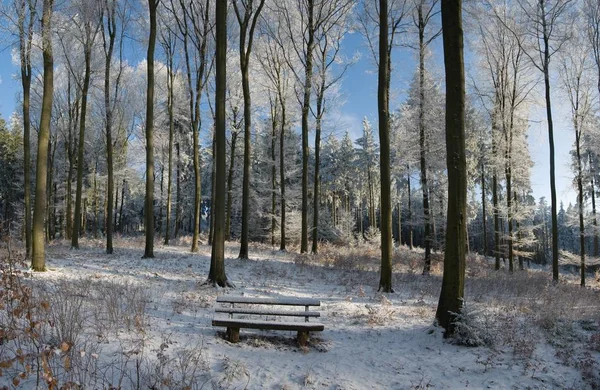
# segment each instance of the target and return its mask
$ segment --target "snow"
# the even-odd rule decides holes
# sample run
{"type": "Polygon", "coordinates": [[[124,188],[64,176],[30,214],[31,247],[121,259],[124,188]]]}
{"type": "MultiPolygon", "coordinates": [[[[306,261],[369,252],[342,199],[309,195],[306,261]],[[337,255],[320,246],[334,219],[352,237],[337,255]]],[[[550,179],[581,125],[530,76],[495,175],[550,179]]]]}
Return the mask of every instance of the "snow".
{"type": "MultiPolygon", "coordinates": [[[[123,389],[136,388],[140,382],[148,386],[159,377],[163,381],[155,388],[184,388],[183,375],[191,388],[280,389],[318,388],[323,389],[442,389],[473,388],[516,389],[593,388],[595,379],[584,381],[580,367],[565,365],[557,346],[550,344],[540,335],[532,336],[537,342],[529,359],[519,356],[512,347],[504,345],[469,348],[445,342],[439,329],[432,326],[439,292],[439,277],[404,274],[395,274],[395,294],[380,295],[376,290],[377,272],[345,270],[294,263],[294,253],[283,253],[263,247],[250,249],[251,260],[236,260],[237,248],[235,243],[227,243],[226,273],[236,289],[222,289],[204,285],[210,264],[210,247],[203,245],[197,254],[190,253],[188,246],[156,246],[154,259],[141,259],[143,248],[138,240],[118,240],[114,255],[104,255],[100,242],[85,239],[81,250],[70,251],[66,242],[51,246],[48,251],[49,272],[33,274],[33,282],[51,285],[63,280],[68,285],[84,285],[84,291],[93,290],[95,285],[125,286],[123,292],[141,294],[145,313],[143,319],[138,318],[129,326],[120,325],[118,329],[104,329],[91,318],[84,319],[85,325],[74,348],[79,351],[82,360],[96,361],[103,374],[86,384],[89,389],[119,384],[123,389]],[[295,342],[295,332],[240,329],[240,343],[232,344],[224,339],[224,329],[211,326],[217,295],[242,295],[249,297],[318,299],[324,331],[311,333],[309,347],[299,348],[295,342]]],[[[589,353],[592,367],[598,367],[600,352],[589,353]]],[[[115,299],[107,289],[99,300],[115,299]]]]}

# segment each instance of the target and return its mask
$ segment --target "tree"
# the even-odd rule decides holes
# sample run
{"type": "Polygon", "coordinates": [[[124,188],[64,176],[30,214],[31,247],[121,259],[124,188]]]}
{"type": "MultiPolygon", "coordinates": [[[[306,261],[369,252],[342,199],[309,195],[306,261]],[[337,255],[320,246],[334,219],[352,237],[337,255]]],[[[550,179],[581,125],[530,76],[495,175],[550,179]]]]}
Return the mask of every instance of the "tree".
{"type": "Polygon", "coordinates": [[[318,234],[320,199],[320,168],[321,136],[323,125],[324,114],[329,107],[327,106],[328,100],[326,94],[343,76],[351,62],[344,61],[340,54],[342,40],[347,30],[347,16],[352,8],[352,3],[348,2],[345,7],[340,9],[340,17],[329,20],[321,25],[316,34],[318,38],[315,46],[317,77],[315,85],[316,109],[311,110],[315,119],[314,175],[313,194],[312,252],[316,254],[318,250],[318,234]],[[341,67],[339,73],[333,73],[332,69],[334,65],[341,67]]]}
{"type": "Polygon", "coordinates": [[[153,136],[154,128],[154,89],[155,85],[154,64],[154,57],[156,38],[156,22],[157,10],[160,0],[148,0],[148,5],[150,21],[150,28],[147,55],[147,90],[145,128],[146,144],[146,188],[144,209],[145,217],[145,249],[143,258],[153,258],[154,230],[154,140],[153,136]]]}
{"type": "Polygon", "coordinates": [[[378,97],[379,131],[380,145],[380,171],[381,193],[381,251],[382,255],[379,288],[383,292],[393,292],[392,283],[392,238],[390,178],[390,147],[389,124],[389,89],[388,46],[387,34],[388,32],[388,7],[387,0],[380,0],[380,21],[379,26],[380,30],[379,51],[378,97]]]}
{"type": "Polygon", "coordinates": [[[427,47],[438,37],[441,31],[434,32],[429,38],[425,36],[426,30],[432,19],[437,13],[436,10],[437,0],[418,0],[416,4],[416,16],[413,14],[413,21],[418,32],[419,74],[419,112],[418,116],[420,163],[421,174],[420,176],[423,201],[423,209],[425,229],[425,259],[424,263],[423,274],[429,274],[431,269],[431,258],[432,224],[430,220],[430,191],[428,186],[427,175],[425,116],[425,55],[427,47]]]}
{"type": "Polygon", "coordinates": [[[34,31],[34,25],[36,17],[36,0],[15,0],[18,18],[20,71],[23,94],[22,108],[23,118],[23,147],[24,185],[24,205],[25,211],[24,216],[24,220],[26,256],[28,259],[31,254],[32,241],[31,224],[31,174],[30,137],[31,121],[30,113],[32,68],[31,59],[32,43],[34,31]]]}
{"type": "Polygon", "coordinates": [[[557,281],[559,277],[559,270],[558,261],[559,251],[558,242],[559,238],[557,214],[557,204],[555,170],[555,160],[554,131],[551,98],[550,63],[553,56],[560,51],[569,38],[569,12],[575,0],[558,0],[554,1],[544,0],[519,0],[524,20],[522,24],[526,26],[525,40],[520,40],[519,45],[526,46],[524,52],[528,57],[533,65],[543,74],[544,80],[546,109],[550,154],[550,177],[551,199],[552,233],[552,262],[553,280],[557,281]]]}
{"type": "Polygon", "coordinates": [[[573,47],[563,57],[561,64],[561,74],[563,83],[569,99],[571,110],[573,129],[575,133],[575,143],[574,160],[575,180],[578,193],[579,241],[580,263],[580,285],[585,287],[585,256],[584,191],[583,182],[584,178],[583,157],[582,159],[583,149],[584,131],[589,124],[589,117],[592,111],[593,103],[591,77],[587,74],[588,64],[588,44],[576,34],[574,38],[573,47]]]}
{"type": "Polygon", "coordinates": [[[439,325],[445,329],[444,337],[449,337],[453,335],[455,330],[454,320],[457,314],[461,312],[463,301],[467,234],[466,234],[467,179],[465,148],[465,94],[462,17],[462,0],[442,0],[441,7],[443,36],[444,58],[446,81],[446,139],[448,182],[448,198],[446,240],[442,286],[440,297],[436,313],[436,319],[439,325]]]}
{"type": "Polygon", "coordinates": [[[251,118],[252,114],[251,109],[251,99],[249,77],[248,71],[249,67],[255,28],[262,9],[266,0],[258,0],[258,4],[253,0],[235,0],[233,3],[234,9],[240,30],[239,47],[240,65],[242,77],[242,85],[244,101],[244,164],[243,187],[242,210],[242,222],[241,243],[239,257],[241,259],[248,259],[248,234],[250,187],[250,158],[251,118]],[[239,1],[243,7],[243,15],[238,4],[238,3],[239,1]],[[254,6],[258,7],[254,10],[254,6]]]}
{"type": "Polygon", "coordinates": [[[179,0],[178,9],[173,0],[170,0],[171,10],[174,17],[183,42],[184,58],[187,80],[187,85],[189,96],[189,123],[193,139],[194,198],[193,231],[191,252],[197,252],[201,220],[201,185],[199,132],[202,126],[200,107],[203,90],[207,82],[210,71],[210,66],[207,47],[212,27],[209,18],[209,1],[205,0],[189,2],[183,0],[179,0]]]}
{"type": "Polygon", "coordinates": [[[114,205],[113,201],[114,187],[114,149],[112,132],[113,128],[114,116],[124,67],[122,59],[123,55],[123,47],[122,42],[125,31],[125,20],[120,27],[119,48],[119,66],[114,87],[114,97],[111,103],[111,75],[113,55],[115,47],[118,29],[117,22],[117,18],[118,0],[105,0],[103,8],[102,36],[105,58],[104,81],[104,96],[105,126],[107,170],[106,228],[106,254],[113,254],[113,229],[114,225],[113,218],[114,205]]]}
{"type": "Polygon", "coordinates": [[[225,216],[225,209],[226,145],[226,139],[225,135],[226,127],[225,108],[226,102],[227,28],[226,12],[228,3],[224,1],[216,1],[216,61],[215,122],[216,154],[216,171],[214,235],[212,246],[211,264],[207,282],[223,287],[232,286],[228,281],[225,273],[224,260],[225,216]]]}
{"type": "Polygon", "coordinates": [[[350,0],[295,0],[288,2],[275,2],[273,11],[279,16],[278,26],[270,27],[269,34],[277,43],[284,52],[284,58],[302,89],[302,97],[298,99],[301,104],[302,150],[302,194],[301,223],[301,241],[300,252],[305,254],[308,250],[308,171],[309,149],[308,138],[312,91],[313,87],[314,57],[315,48],[319,41],[328,31],[321,28],[326,25],[335,26],[345,15],[354,2],[350,0]],[[296,69],[294,58],[301,62],[301,66],[296,69]]]}
{"type": "Polygon", "coordinates": [[[34,208],[32,238],[32,262],[31,266],[34,271],[45,271],[45,258],[44,223],[46,203],[45,195],[47,186],[47,171],[48,143],[53,102],[53,79],[54,65],[52,49],[52,16],[54,4],[54,0],[43,0],[42,27],[43,77],[43,86],[42,107],[40,117],[40,127],[38,137],[38,148],[36,168],[35,206],[34,208]]]}
{"type": "Polygon", "coordinates": [[[174,113],[175,99],[174,86],[176,74],[174,61],[176,50],[177,38],[174,32],[169,28],[163,28],[161,32],[161,44],[166,55],[167,77],[167,104],[169,132],[168,151],[168,164],[167,173],[168,177],[167,186],[166,217],[166,225],[165,230],[164,245],[169,245],[170,234],[172,199],[172,192],[173,154],[174,134],[175,126],[174,113]]]}
{"type": "MultiPolygon", "coordinates": [[[[79,133],[78,146],[77,169],[77,180],[75,210],[75,222],[73,226],[73,233],[71,239],[71,249],[79,249],[78,239],[81,232],[81,226],[80,222],[82,215],[82,201],[85,137],[87,105],[91,74],[92,51],[95,39],[100,27],[96,13],[98,10],[95,2],[91,2],[83,1],[79,10],[80,20],[75,23],[80,33],[81,43],[83,47],[85,63],[85,70],[83,84],[79,86],[81,89],[81,105],[79,119],[79,133]]],[[[75,70],[70,66],[72,72],[75,70]]],[[[64,48],[64,41],[61,41],[64,48]]],[[[78,19],[76,16],[73,21],[78,19]]]]}

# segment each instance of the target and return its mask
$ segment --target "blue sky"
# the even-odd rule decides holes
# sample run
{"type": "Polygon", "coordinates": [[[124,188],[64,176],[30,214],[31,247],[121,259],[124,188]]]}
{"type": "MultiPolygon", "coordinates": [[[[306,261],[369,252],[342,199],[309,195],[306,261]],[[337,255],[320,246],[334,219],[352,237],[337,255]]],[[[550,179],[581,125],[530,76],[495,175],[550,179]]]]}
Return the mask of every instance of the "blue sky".
{"type": "MultiPolygon", "coordinates": [[[[363,38],[355,32],[344,39],[344,52],[348,57],[357,52],[361,53],[360,59],[348,70],[343,79],[341,91],[344,104],[339,110],[342,122],[355,138],[361,134],[361,121],[366,115],[375,128],[377,121],[377,73],[370,53],[364,46],[363,38]]],[[[573,175],[569,167],[570,161],[569,153],[574,140],[569,118],[569,108],[564,95],[560,92],[558,82],[554,80],[553,95],[555,132],[557,196],[567,204],[575,201],[576,195],[571,184],[573,175]]],[[[543,196],[550,198],[549,168],[549,151],[545,110],[543,106],[533,108],[529,133],[530,151],[535,165],[532,171],[532,185],[533,193],[536,198],[543,196]]],[[[0,113],[4,119],[8,119],[16,108],[16,97],[20,92],[20,81],[16,77],[19,69],[12,64],[10,49],[4,48],[0,53],[0,113]]],[[[393,53],[394,69],[392,83],[392,107],[397,106],[403,98],[415,69],[414,55],[410,49],[397,48],[393,53]]],[[[433,66],[440,75],[443,70],[441,62],[442,54],[438,43],[433,49],[433,66]]],[[[136,49],[138,56],[144,54],[136,49]]]]}

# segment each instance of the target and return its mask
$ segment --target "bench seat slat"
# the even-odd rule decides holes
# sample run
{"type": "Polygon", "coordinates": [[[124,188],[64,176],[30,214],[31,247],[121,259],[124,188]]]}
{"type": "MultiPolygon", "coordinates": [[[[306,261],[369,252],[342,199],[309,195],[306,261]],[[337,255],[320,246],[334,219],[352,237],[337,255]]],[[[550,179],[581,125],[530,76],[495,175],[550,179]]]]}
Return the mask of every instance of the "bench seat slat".
{"type": "Polygon", "coordinates": [[[243,314],[261,315],[274,316],[284,316],[307,317],[320,317],[320,312],[314,311],[301,311],[279,310],[267,310],[248,308],[237,308],[217,307],[214,312],[220,313],[243,314]]]}
{"type": "Polygon", "coordinates": [[[304,298],[260,298],[252,297],[230,296],[217,296],[217,302],[222,303],[256,304],[271,305],[301,306],[320,306],[320,301],[316,299],[304,298]]]}
{"type": "Polygon", "coordinates": [[[231,328],[245,328],[269,330],[278,330],[301,331],[324,331],[324,325],[319,323],[299,322],[284,322],[268,321],[252,320],[230,319],[213,319],[212,326],[226,327],[231,328]]]}

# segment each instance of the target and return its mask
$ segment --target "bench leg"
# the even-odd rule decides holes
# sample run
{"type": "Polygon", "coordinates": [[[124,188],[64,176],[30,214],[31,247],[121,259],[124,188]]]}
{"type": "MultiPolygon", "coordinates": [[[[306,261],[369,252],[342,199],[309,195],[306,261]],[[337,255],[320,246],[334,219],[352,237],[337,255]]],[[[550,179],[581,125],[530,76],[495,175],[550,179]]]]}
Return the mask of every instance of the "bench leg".
{"type": "Polygon", "coordinates": [[[235,343],[239,342],[239,328],[234,328],[228,327],[227,330],[226,335],[229,342],[235,343]]]}
{"type": "Polygon", "coordinates": [[[308,342],[309,336],[309,332],[307,331],[298,331],[297,338],[298,345],[302,347],[306,346],[308,342]]]}

